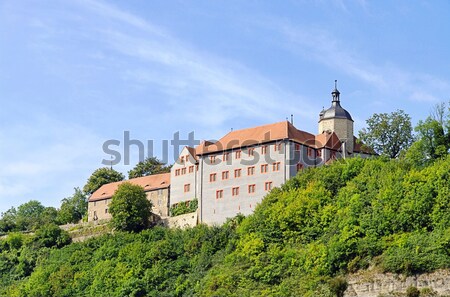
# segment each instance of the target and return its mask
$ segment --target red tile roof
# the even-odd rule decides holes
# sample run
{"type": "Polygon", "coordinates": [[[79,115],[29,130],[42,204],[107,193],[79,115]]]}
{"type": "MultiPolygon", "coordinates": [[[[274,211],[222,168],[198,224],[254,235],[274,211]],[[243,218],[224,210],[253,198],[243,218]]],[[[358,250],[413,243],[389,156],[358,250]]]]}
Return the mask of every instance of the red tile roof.
{"type": "Polygon", "coordinates": [[[333,132],[329,133],[330,132],[325,132],[323,133],[315,136],[315,144],[316,148],[327,148],[335,150],[340,150],[341,148],[341,142],[337,135],[333,132]]]}
{"type": "Polygon", "coordinates": [[[119,185],[125,182],[129,182],[135,185],[138,185],[143,187],[145,191],[149,191],[154,190],[168,188],[170,185],[170,173],[164,173],[162,174],[158,174],[141,177],[123,181],[106,184],[102,186],[90,196],[89,201],[90,202],[111,198],[117,189],[119,185]]]}
{"type": "Polygon", "coordinates": [[[286,121],[250,128],[232,131],[227,134],[215,143],[207,142],[202,142],[196,149],[198,155],[206,154],[230,149],[243,147],[286,139],[290,139],[294,141],[312,146],[314,146],[315,140],[315,136],[310,133],[296,129],[291,123],[286,121]]]}

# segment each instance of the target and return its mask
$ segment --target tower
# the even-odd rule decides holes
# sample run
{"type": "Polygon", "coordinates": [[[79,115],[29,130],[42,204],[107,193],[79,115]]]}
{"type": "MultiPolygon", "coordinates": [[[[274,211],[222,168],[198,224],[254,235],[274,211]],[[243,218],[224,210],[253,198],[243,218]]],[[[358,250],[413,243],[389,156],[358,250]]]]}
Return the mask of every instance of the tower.
{"type": "Polygon", "coordinates": [[[335,132],[336,134],[343,143],[347,153],[353,153],[354,146],[353,125],[353,120],[349,112],[342,108],[340,104],[340,93],[337,88],[337,80],[335,80],[335,89],[331,92],[332,96],[332,103],[331,107],[326,110],[322,110],[319,115],[319,134],[329,131],[331,132],[335,132]]]}

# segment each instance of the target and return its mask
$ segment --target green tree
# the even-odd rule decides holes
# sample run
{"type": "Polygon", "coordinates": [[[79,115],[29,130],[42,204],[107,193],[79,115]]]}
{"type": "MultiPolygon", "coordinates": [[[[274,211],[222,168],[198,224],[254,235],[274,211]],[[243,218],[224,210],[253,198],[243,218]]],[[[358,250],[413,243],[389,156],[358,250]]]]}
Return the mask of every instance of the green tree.
{"type": "Polygon", "coordinates": [[[17,226],[16,223],[17,212],[15,208],[11,207],[10,209],[3,213],[2,213],[0,221],[0,232],[7,232],[15,230],[17,226]]]}
{"type": "Polygon", "coordinates": [[[133,169],[128,172],[128,175],[129,179],[146,176],[156,174],[162,173],[166,173],[170,172],[171,166],[167,166],[161,161],[154,157],[150,157],[146,159],[145,160],[138,163],[136,165],[133,169]]]}
{"type": "Polygon", "coordinates": [[[139,231],[147,227],[149,223],[149,219],[151,215],[151,203],[147,198],[143,188],[140,186],[125,182],[120,185],[112,197],[112,199],[109,210],[112,216],[111,223],[114,229],[125,231],[139,231]]]}
{"type": "Polygon", "coordinates": [[[58,216],[58,220],[61,224],[72,223],[77,223],[87,214],[88,204],[86,196],[79,188],[74,188],[75,192],[72,197],[64,198],[62,201],[61,207],[58,216]]]}
{"type": "Polygon", "coordinates": [[[103,185],[114,182],[121,181],[125,178],[123,174],[111,168],[103,167],[95,170],[89,178],[86,184],[83,188],[84,194],[90,195],[93,193],[103,185]]]}
{"type": "Polygon", "coordinates": [[[378,154],[387,156],[391,158],[395,158],[399,156],[400,152],[409,148],[413,141],[411,120],[409,115],[405,114],[403,110],[398,110],[389,114],[385,113],[375,114],[366,121],[368,127],[362,129],[359,133],[359,139],[369,147],[373,148],[378,154]]]}
{"type": "Polygon", "coordinates": [[[38,200],[32,200],[19,206],[17,210],[16,221],[17,227],[18,225],[19,230],[33,230],[37,228],[42,223],[41,216],[44,212],[45,208],[38,200]]]}
{"type": "Polygon", "coordinates": [[[46,224],[37,229],[35,235],[35,240],[39,246],[46,247],[51,247],[55,246],[59,248],[68,244],[72,241],[68,233],[60,228],[54,224],[46,224]]]}

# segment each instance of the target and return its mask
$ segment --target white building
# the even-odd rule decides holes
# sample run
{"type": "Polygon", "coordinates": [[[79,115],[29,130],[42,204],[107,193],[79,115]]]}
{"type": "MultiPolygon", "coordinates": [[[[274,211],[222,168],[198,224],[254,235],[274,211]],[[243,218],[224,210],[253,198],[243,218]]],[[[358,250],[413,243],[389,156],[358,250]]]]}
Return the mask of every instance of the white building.
{"type": "Polygon", "coordinates": [[[303,168],[313,166],[320,166],[337,158],[357,156],[368,156],[373,153],[362,149],[361,145],[356,142],[353,133],[353,121],[351,116],[340,104],[340,92],[335,88],[332,93],[333,98],[331,107],[319,113],[319,134],[315,135],[295,128],[290,122],[286,121],[245,129],[230,132],[214,143],[205,141],[195,148],[185,147],[171,170],[171,182],[170,205],[175,206],[180,203],[188,203],[197,197],[199,204],[199,222],[209,224],[219,224],[239,213],[246,215],[252,213],[255,207],[272,188],[281,185],[303,168]]]}

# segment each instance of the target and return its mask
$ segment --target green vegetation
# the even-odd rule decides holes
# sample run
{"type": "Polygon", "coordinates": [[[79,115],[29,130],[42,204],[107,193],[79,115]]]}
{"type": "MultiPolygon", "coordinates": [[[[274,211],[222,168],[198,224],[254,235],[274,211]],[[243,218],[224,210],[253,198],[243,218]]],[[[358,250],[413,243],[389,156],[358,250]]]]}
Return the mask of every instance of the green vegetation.
{"type": "Polygon", "coordinates": [[[391,113],[385,113],[375,114],[366,121],[368,127],[363,129],[359,132],[359,139],[370,148],[374,149],[378,154],[392,158],[398,157],[401,152],[409,148],[413,141],[411,119],[409,115],[405,114],[403,110],[398,110],[391,113]]]}
{"type": "Polygon", "coordinates": [[[181,203],[171,206],[170,211],[170,216],[176,216],[189,213],[195,212],[198,208],[198,200],[199,199],[195,198],[194,199],[190,201],[186,201],[185,203],[181,203]]]}
{"type": "Polygon", "coordinates": [[[64,198],[61,205],[60,209],[58,213],[58,219],[59,223],[63,224],[72,223],[77,223],[86,216],[88,207],[87,196],[78,188],[74,188],[75,192],[72,197],[64,198]]]}
{"type": "Polygon", "coordinates": [[[154,157],[149,157],[143,161],[139,162],[133,169],[128,172],[128,175],[129,179],[157,174],[164,173],[169,173],[171,168],[171,166],[166,166],[166,164],[154,157]]]}
{"type": "Polygon", "coordinates": [[[149,226],[149,219],[151,215],[152,203],[148,200],[144,190],[141,186],[132,184],[128,182],[124,182],[118,186],[118,188],[112,197],[112,200],[109,209],[112,216],[111,224],[114,229],[122,231],[139,231],[149,226]]]}
{"type": "Polygon", "coordinates": [[[338,161],[329,166],[308,169],[279,188],[273,189],[257,207],[254,214],[244,218],[239,216],[218,227],[200,226],[186,230],[155,228],[136,233],[117,232],[58,248],[58,240],[53,241],[51,248],[36,236],[33,240],[21,234],[14,233],[1,241],[0,268],[2,295],[7,296],[248,296],[341,296],[346,287],[345,274],[372,267],[388,272],[411,274],[450,268],[450,156],[447,155],[420,169],[406,158],[391,160],[382,158],[370,159],[356,158],[338,161]]]}
{"type": "MultiPolygon", "coordinates": [[[[16,297],[67,296],[215,296],[266,296],[341,297],[347,288],[346,274],[368,269],[408,275],[450,268],[450,111],[440,104],[434,114],[416,127],[417,134],[411,147],[404,136],[409,135],[409,117],[402,112],[374,116],[366,133],[381,145],[378,149],[382,157],[370,159],[351,158],[337,161],[328,166],[307,169],[281,187],[272,190],[248,217],[238,216],[229,220],[223,226],[199,226],[185,230],[156,227],[136,233],[146,227],[151,208],[142,188],[128,183],[123,183],[113,197],[110,208],[114,230],[111,235],[110,225],[82,224],[69,230],[74,238],[105,234],[72,244],[68,233],[60,229],[57,224],[77,221],[86,214],[86,196],[108,182],[123,180],[123,175],[111,169],[102,168],[94,172],[82,192],[78,188],[72,197],[64,199],[60,210],[44,206],[33,200],[3,213],[0,222],[0,233],[7,233],[0,240],[0,296],[16,297]]],[[[188,205],[182,204],[171,210],[172,216],[196,210],[198,202],[195,198],[188,205]]],[[[435,291],[411,287],[406,291],[406,296],[435,296],[435,291]]]]}
{"type": "Polygon", "coordinates": [[[103,185],[109,183],[121,181],[125,178],[123,174],[111,168],[103,167],[95,170],[89,178],[86,184],[83,188],[83,192],[87,195],[89,195],[93,193],[103,185]]]}

